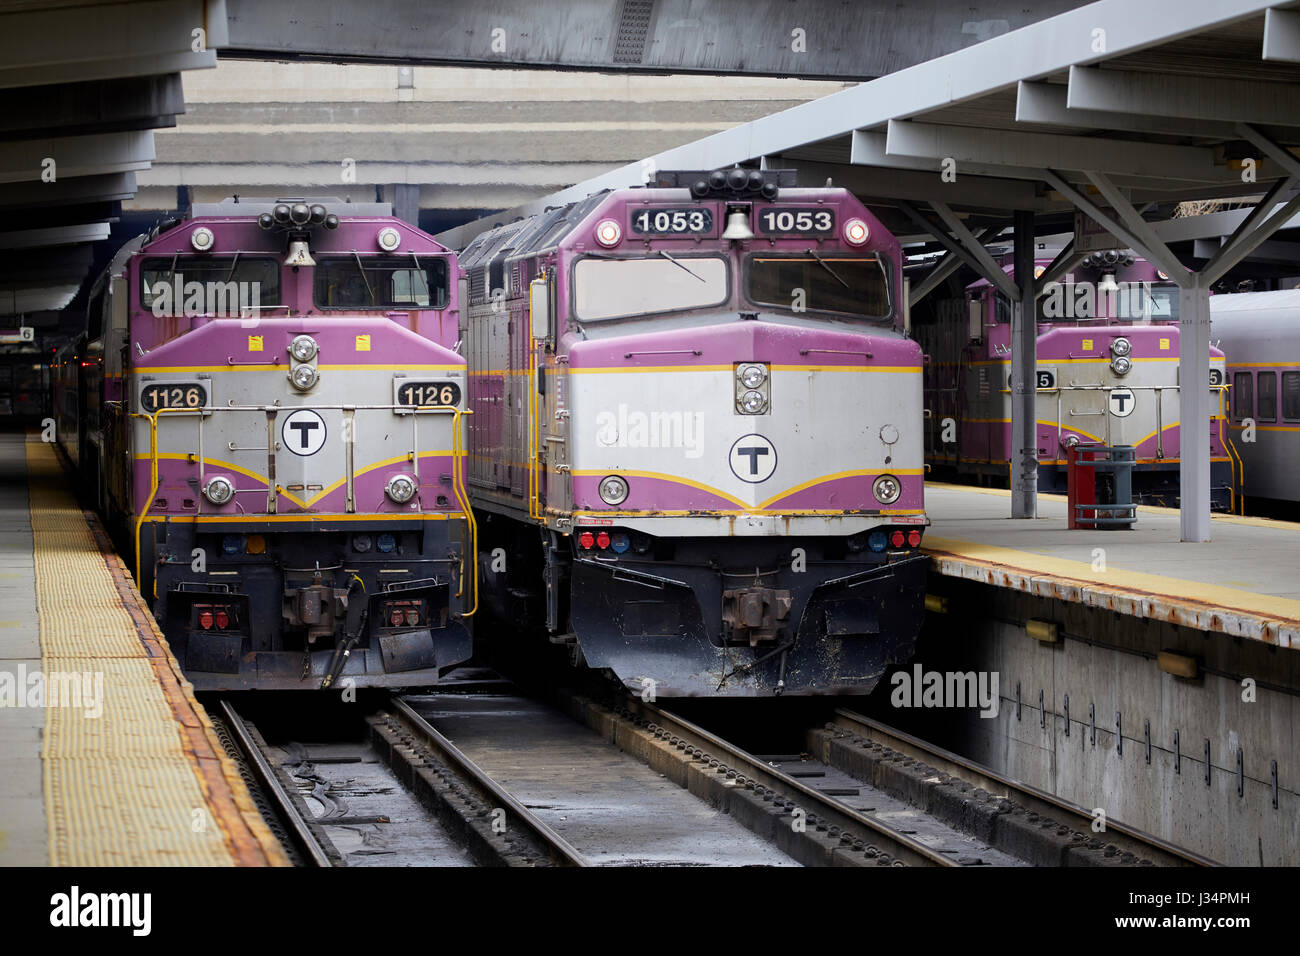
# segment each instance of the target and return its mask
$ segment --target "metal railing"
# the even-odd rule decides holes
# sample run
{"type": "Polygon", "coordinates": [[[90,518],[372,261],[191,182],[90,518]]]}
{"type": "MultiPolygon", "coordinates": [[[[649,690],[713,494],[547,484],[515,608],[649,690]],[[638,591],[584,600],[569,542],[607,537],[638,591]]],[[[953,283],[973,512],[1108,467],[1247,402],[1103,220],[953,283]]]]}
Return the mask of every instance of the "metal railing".
{"type": "MultiPolygon", "coordinates": [[[[452,414],[452,482],[453,492],[466,520],[469,533],[462,559],[462,570],[456,597],[462,597],[467,577],[471,582],[471,606],[461,617],[471,616],[477,610],[477,528],[461,471],[461,463],[466,456],[462,435],[462,417],[474,413],[451,406],[322,404],[294,406],[266,405],[234,405],[188,408],[164,408],[151,412],[131,412],[131,418],[147,420],[149,428],[150,492],[136,520],[134,537],[137,586],[143,581],[140,562],[142,526],[153,506],[159,483],[157,433],[159,415],[194,417],[197,421],[197,457],[200,490],[206,486],[206,461],[204,453],[204,419],[221,412],[261,412],[267,416],[267,447],[226,445],[230,451],[264,451],[268,454],[266,490],[253,488],[233,489],[234,494],[266,493],[266,515],[277,514],[279,485],[276,479],[276,417],[282,411],[295,412],[303,409],[341,411],[344,416],[345,513],[355,513],[355,471],[353,431],[356,411],[386,411],[410,415],[412,428],[411,447],[407,454],[412,465],[415,484],[419,489],[419,415],[424,414],[452,414]]],[[[202,513],[204,497],[200,493],[197,513],[202,513]]],[[[155,577],[153,594],[157,598],[155,577]]]]}

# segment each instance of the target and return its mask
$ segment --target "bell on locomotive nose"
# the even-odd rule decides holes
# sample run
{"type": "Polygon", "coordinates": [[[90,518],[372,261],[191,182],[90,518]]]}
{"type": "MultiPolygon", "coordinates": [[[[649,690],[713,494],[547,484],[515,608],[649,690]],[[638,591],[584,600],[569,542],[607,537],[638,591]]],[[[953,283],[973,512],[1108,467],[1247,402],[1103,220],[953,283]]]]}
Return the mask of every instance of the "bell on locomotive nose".
{"type": "Polygon", "coordinates": [[[309,249],[308,242],[304,240],[292,240],[289,245],[289,252],[283,263],[288,266],[313,266],[317,264],[311,255],[309,249]]]}
{"type": "Polygon", "coordinates": [[[748,220],[748,213],[743,209],[729,209],[728,214],[727,226],[722,235],[723,240],[748,240],[754,238],[754,234],[750,228],[748,220]]]}

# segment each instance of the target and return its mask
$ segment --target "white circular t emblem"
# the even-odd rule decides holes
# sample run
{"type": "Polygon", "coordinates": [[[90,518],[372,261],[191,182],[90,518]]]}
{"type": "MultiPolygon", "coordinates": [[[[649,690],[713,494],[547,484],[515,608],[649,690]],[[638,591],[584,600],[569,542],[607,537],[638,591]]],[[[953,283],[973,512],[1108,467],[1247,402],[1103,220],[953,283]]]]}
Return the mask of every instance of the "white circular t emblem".
{"type": "Polygon", "coordinates": [[[777,466],[777,455],[775,447],[768,439],[756,434],[748,434],[740,438],[731,446],[729,461],[732,472],[741,480],[748,483],[760,483],[771,477],[777,466]]]}
{"type": "Polygon", "coordinates": [[[281,443],[284,448],[296,455],[303,456],[313,455],[322,448],[326,440],[326,426],[322,417],[312,409],[299,409],[292,412],[284,418],[281,428],[281,443]]]}
{"type": "Polygon", "coordinates": [[[1132,414],[1135,408],[1136,400],[1135,394],[1129,387],[1113,388],[1109,396],[1109,410],[1116,417],[1126,417],[1132,414]]]}

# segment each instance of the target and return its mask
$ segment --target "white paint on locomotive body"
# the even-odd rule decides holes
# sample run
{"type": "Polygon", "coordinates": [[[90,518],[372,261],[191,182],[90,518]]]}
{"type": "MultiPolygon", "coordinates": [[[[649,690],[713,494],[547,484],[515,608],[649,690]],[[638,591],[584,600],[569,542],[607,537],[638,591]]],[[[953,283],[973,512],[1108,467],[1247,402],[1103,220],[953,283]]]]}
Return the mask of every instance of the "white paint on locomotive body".
{"type": "MultiPolygon", "coordinates": [[[[575,370],[569,375],[573,475],[624,475],[633,490],[624,511],[607,511],[622,525],[654,532],[667,517],[637,512],[676,511],[672,521],[689,520],[689,534],[780,533],[849,534],[894,521],[891,515],[826,514],[833,511],[891,510],[874,501],[827,490],[813,508],[778,506],[781,498],[831,478],[874,475],[919,476],[922,472],[922,436],[911,420],[921,400],[921,371],[884,371],[861,366],[783,368],[774,366],[771,373],[771,412],[763,415],[738,415],[734,410],[734,375],[731,369],[575,370]],[[610,408],[660,409],[673,404],[711,411],[700,415],[705,425],[698,454],[690,447],[638,447],[636,443],[608,444],[599,441],[610,408]],[[737,439],[747,434],[760,434],[773,445],[779,462],[768,478],[755,484],[741,479],[731,467],[729,453],[737,439]],[[658,495],[682,498],[694,487],[730,500],[715,508],[686,508],[669,500],[651,509],[637,507],[637,482],[657,478],[678,484],[676,491],[662,490],[658,495]],[[750,509],[763,519],[737,527],[733,517],[750,509]],[[890,446],[879,436],[884,425],[894,425],[899,437],[890,446]],[[762,515],[768,509],[822,512],[818,514],[762,515]]],[[[919,507],[893,510],[920,514],[919,507]]]]}

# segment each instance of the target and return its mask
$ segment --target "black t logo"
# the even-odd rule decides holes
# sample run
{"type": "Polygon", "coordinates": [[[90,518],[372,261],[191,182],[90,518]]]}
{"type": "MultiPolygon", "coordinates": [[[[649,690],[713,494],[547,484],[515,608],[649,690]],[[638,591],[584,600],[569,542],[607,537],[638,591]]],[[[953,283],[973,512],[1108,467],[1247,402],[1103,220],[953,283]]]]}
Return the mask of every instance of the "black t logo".
{"type": "Polygon", "coordinates": [[[300,447],[307,450],[310,446],[310,433],[319,427],[320,422],[312,421],[293,421],[288,424],[290,428],[298,431],[300,439],[300,447]]]}
{"type": "Polygon", "coordinates": [[[749,457],[749,462],[750,466],[749,475],[758,475],[758,456],[765,456],[769,454],[769,449],[765,447],[741,447],[736,449],[737,454],[749,457]]]}

